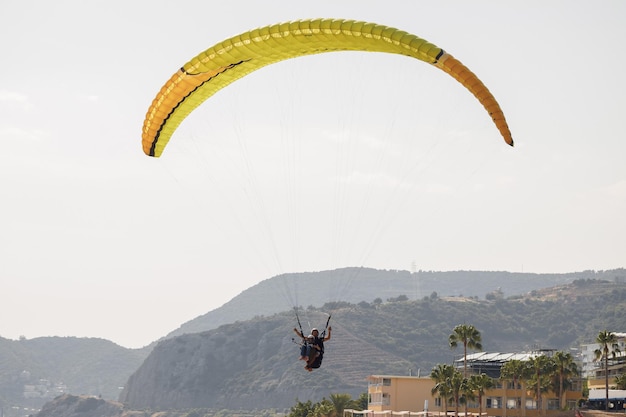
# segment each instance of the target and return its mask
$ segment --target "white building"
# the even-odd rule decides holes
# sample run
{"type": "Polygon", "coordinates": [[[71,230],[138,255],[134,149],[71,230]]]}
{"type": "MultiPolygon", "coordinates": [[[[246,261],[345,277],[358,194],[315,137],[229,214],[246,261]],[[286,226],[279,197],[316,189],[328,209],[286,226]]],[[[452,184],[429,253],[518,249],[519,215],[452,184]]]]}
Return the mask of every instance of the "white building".
{"type": "MultiPolygon", "coordinates": [[[[595,350],[599,349],[600,345],[596,343],[592,343],[590,344],[585,344],[581,346],[581,369],[582,377],[593,379],[598,377],[598,373],[601,369],[603,364],[595,359],[595,350]]],[[[620,332],[614,332],[618,340],[618,345],[621,353],[616,356],[619,358],[626,358],[626,333],[620,332]]]]}

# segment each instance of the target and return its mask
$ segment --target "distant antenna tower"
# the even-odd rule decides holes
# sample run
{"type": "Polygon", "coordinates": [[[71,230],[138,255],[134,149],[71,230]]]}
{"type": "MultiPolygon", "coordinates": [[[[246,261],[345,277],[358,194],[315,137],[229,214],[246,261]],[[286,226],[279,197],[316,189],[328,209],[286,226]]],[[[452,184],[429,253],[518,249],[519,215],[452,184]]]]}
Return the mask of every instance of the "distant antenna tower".
{"type": "Polygon", "coordinates": [[[412,274],[416,273],[417,269],[416,262],[414,259],[411,263],[411,272],[412,274]]]}

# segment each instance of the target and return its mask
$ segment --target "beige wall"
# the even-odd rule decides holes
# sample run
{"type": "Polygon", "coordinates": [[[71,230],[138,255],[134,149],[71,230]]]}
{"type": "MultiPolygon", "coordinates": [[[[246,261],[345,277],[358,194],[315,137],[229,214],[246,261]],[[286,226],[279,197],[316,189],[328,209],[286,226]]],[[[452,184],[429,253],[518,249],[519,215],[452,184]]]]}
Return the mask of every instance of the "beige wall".
{"type": "MultiPolygon", "coordinates": [[[[446,408],[435,406],[435,398],[430,394],[435,383],[430,377],[423,377],[373,375],[368,378],[368,393],[372,402],[368,405],[368,409],[375,412],[390,411],[398,412],[407,411],[416,413],[424,411],[424,401],[428,400],[428,412],[436,415],[440,412],[444,412],[446,408]],[[389,384],[383,384],[386,379],[389,384]]],[[[501,388],[495,388],[487,392],[483,398],[482,412],[490,416],[505,417],[536,417],[560,412],[560,410],[547,410],[549,399],[556,400],[557,394],[551,393],[545,394],[542,400],[542,410],[526,409],[525,404],[527,397],[529,401],[533,396],[523,390],[517,390],[501,388]],[[501,406],[497,408],[486,408],[487,397],[499,397],[501,406]],[[521,398],[521,408],[506,408],[507,399],[521,398]]],[[[564,400],[578,400],[583,397],[580,391],[566,391],[564,400]]],[[[479,408],[468,408],[468,412],[478,414],[479,408]]],[[[459,414],[465,411],[464,405],[459,405],[459,414]]],[[[454,406],[448,406],[448,412],[454,412],[454,406]]]]}
{"type": "Polygon", "coordinates": [[[423,411],[425,400],[427,400],[429,410],[434,407],[434,398],[430,393],[434,385],[434,381],[430,378],[403,376],[372,376],[369,380],[368,393],[372,399],[378,396],[371,394],[388,394],[389,404],[374,403],[370,405],[369,409],[376,411],[392,410],[397,411],[423,411]],[[390,379],[391,385],[383,385],[383,379],[390,379]]]}
{"type": "MultiPolygon", "coordinates": [[[[600,378],[589,378],[588,381],[588,388],[591,389],[605,389],[606,385],[604,376],[600,378]]],[[[615,378],[610,376],[609,379],[609,387],[615,386],[615,378]]]]}

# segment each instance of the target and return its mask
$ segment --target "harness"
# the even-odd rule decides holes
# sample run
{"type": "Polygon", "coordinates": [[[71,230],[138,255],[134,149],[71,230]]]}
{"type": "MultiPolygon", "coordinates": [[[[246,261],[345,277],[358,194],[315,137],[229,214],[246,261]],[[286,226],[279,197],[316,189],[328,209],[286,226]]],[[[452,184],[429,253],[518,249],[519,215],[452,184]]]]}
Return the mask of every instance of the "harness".
{"type": "MultiPolygon", "coordinates": [[[[297,322],[300,332],[300,333],[305,341],[304,342],[306,345],[306,338],[299,318],[298,311],[297,307],[294,307],[294,310],[297,322]]],[[[329,315],[325,325],[324,330],[321,332],[319,337],[324,340],[326,332],[329,325],[330,320],[332,316],[330,313],[329,315]]]]}

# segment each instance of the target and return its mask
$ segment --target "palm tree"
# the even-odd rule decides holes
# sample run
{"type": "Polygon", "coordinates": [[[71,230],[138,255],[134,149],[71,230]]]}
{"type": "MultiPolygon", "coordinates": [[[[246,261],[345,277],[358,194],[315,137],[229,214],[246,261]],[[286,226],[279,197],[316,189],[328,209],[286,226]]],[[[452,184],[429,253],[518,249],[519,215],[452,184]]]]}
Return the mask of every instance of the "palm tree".
{"type": "Polygon", "coordinates": [[[622,374],[615,377],[616,390],[617,389],[622,390],[626,390],[626,374],[622,374]]]}
{"type": "Polygon", "coordinates": [[[508,361],[501,367],[500,372],[500,377],[505,380],[513,382],[514,389],[518,389],[517,388],[520,383],[522,386],[522,392],[525,392],[524,388],[526,380],[529,374],[529,369],[528,362],[516,359],[511,359],[513,360],[508,361]]]}
{"type": "Polygon", "coordinates": [[[308,414],[307,413],[307,417],[311,416],[316,417],[322,417],[333,416],[334,410],[333,404],[329,400],[324,397],[321,401],[315,404],[312,413],[308,414]]]}
{"type": "Polygon", "coordinates": [[[603,360],[605,373],[605,391],[606,397],[605,406],[605,410],[609,412],[609,395],[608,372],[608,360],[610,355],[614,359],[620,352],[617,336],[614,333],[607,330],[599,331],[596,341],[600,346],[600,348],[594,351],[595,356],[595,360],[603,360]]]}
{"type": "Polygon", "coordinates": [[[486,391],[494,387],[494,383],[492,378],[483,373],[479,375],[471,375],[469,382],[469,385],[477,397],[479,405],[479,416],[483,415],[482,414],[482,399],[486,391]]]}
{"type": "Polygon", "coordinates": [[[571,354],[561,351],[559,351],[554,354],[553,359],[555,363],[556,367],[555,371],[558,378],[558,384],[559,394],[558,392],[559,405],[561,409],[565,409],[563,393],[566,385],[569,381],[570,377],[579,375],[578,368],[571,354]]]}
{"type": "Polygon", "coordinates": [[[306,402],[302,402],[296,399],[296,405],[292,406],[289,415],[291,417],[306,417],[313,414],[315,407],[310,399],[306,402]]]}
{"type": "Polygon", "coordinates": [[[528,380],[529,385],[532,387],[537,404],[537,408],[543,415],[542,398],[542,393],[549,391],[551,386],[550,376],[553,372],[555,368],[555,364],[551,357],[544,355],[541,355],[530,358],[528,362],[530,370],[530,374],[528,380]]]}
{"type": "Polygon", "coordinates": [[[456,348],[459,342],[463,344],[464,352],[464,369],[463,376],[467,378],[467,348],[474,350],[481,351],[482,349],[480,332],[472,325],[461,324],[463,325],[458,325],[453,329],[453,333],[449,337],[449,344],[451,348],[456,348]]]}
{"type": "Polygon", "coordinates": [[[432,370],[430,376],[435,382],[435,384],[431,390],[431,394],[436,395],[441,399],[444,404],[444,410],[447,415],[447,403],[452,393],[450,385],[450,380],[455,371],[454,367],[451,365],[443,364],[439,364],[434,368],[432,370]]]}
{"type": "Polygon", "coordinates": [[[343,412],[346,407],[351,403],[352,399],[350,394],[330,394],[330,400],[333,406],[333,415],[339,417],[343,416],[343,412]]]}
{"type": "Polygon", "coordinates": [[[368,393],[363,391],[357,399],[352,400],[350,404],[349,403],[349,408],[351,408],[357,410],[366,410],[368,407],[368,393]]]}
{"type": "MultiPolygon", "coordinates": [[[[472,382],[471,378],[464,378],[463,383],[461,388],[462,392],[462,402],[464,405],[465,416],[469,415],[468,414],[469,401],[472,401],[476,399],[476,395],[475,394],[476,390],[472,382]]],[[[473,377],[477,375],[472,375],[473,377]]]]}
{"type": "Polygon", "coordinates": [[[461,373],[455,369],[452,375],[449,379],[450,392],[455,405],[455,417],[458,416],[459,406],[466,383],[467,379],[463,377],[461,373]]]}

